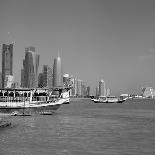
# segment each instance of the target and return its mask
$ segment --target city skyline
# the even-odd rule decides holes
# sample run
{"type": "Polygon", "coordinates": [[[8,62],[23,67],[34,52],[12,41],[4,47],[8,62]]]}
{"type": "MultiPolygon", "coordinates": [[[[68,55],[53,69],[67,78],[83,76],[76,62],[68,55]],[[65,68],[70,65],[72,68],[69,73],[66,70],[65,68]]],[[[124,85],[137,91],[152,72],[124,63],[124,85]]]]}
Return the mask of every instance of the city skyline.
{"type": "Polygon", "coordinates": [[[141,87],[151,87],[155,88],[155,72],[153,72],[155,64],[155,23],[154,19],[155,9],[154,11],[155,2],[150,0],[147,1],[143,0],[129,1],[117,0],[103,1],[99,0],[95,1],[91,0],[75,1],[68,0],[48,1],[49,0],[41,1],[27,1],[23,0],[5,1],[2,0],[0,7],[0,18],[2,22],[0,29],[0,43],[9,44],[15,41],[14,50],[14,58],[13,71],[16,81],[20,82],[20,72],[22,65],[22,61],[24,57],[24,48],[31,45],[35,47],[37,52],[40,56],[40,64],[39,73],[42,68],[43,64],[52,65],[57,54],[58,48],[62,48],[60,54],[62,61],[64,73],[68,73],[80,78],[87,82],[87,85],[91,85],[91,90],[95,90],[99,80],[104,79],[108,88],[111,90],[111,94],[132,93],[141,92],[141,87]]]}

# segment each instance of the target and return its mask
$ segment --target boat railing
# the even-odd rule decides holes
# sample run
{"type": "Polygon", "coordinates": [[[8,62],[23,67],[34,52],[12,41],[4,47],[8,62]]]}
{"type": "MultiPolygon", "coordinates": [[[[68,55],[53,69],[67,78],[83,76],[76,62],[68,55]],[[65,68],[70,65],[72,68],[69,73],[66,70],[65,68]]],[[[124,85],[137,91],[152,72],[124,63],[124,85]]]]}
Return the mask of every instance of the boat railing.
{"type": "Polygon", "coordinates": [[[3,96],[0,97],[0,102],[20,102],[29,101],[30,99],[30,97],[22,97],[24,96],[17,97],[3,96]]]}
{"type": "Polygon", "coordinates": [[[34,104],[38,105],[44,103],[44,104],[47,103],[47,104],[53,102],[55,103],[56,102],[61,99],[59,98],[61,97],[55,96],[51,96],[53,95],[49,96],[48,95],[46,96],[32,96],[32,99],[30,96],[24,97],[26,96],[14,96],[16,97],[10,96],[0,96],[0,106],[3,107],[1,106],[6,107],[14,107],[23,106],[21,107],[25,106],[23,107],[30,105],[30,104],[34,104]]]}
{"type": "Polygon", "coordinates": [[[0,99],[0,106],[3,107],[16,107],[20,106],[18,107],[23,106],[27,106],[25,105],[29,104],[29,99],[24,97],[13,97],[5,96],[1,96],[0,99]]]}

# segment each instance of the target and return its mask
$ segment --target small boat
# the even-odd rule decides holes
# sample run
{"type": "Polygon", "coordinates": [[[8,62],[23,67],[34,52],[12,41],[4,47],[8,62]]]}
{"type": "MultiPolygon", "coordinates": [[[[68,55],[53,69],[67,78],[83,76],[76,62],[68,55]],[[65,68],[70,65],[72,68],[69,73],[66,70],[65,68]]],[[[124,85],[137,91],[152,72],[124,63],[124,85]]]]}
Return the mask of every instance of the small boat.
{"type": "Polygon", "coordinates": [[[100,96],[97,98],[91,99],[93,102],[98,103],[121,103],[125,101],[127,99],[119,99],[118,97],[112,96],[100,96]]]}
{"type": "Polygon", "coordinates": [[[47,115],[48,114],[53,114],[62,104],[67,103],[68,103],[70,99],[69,96],[63,94],[67,94],[70,88],[66,88],[61,87],[63,88],[41,89],[43,88],[24,89],[25,88],[17,89],[9,89],[11,88],[0,89],[0,112],[1,114],[16,115],[22,115],[27,116],[35,114],[47,115]],[[54,91],[58,91],[59,92],[57,97],[52,95],[53,90],[54,91]]]}

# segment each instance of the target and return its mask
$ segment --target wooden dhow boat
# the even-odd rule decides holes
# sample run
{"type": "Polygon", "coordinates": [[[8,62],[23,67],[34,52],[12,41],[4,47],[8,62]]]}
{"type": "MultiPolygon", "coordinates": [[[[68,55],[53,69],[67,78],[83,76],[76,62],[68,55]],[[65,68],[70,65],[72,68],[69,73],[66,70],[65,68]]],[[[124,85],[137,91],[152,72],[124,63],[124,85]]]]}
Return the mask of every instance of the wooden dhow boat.
{"type": "Polygon", "coordinates": [[[100,96],[97,98],[90,99],[94,102],[97,103],[121,103],[127,100],[127,98],[121,99],[117,97],[113,96],[100,96]]]}
{"type": "Polygon", "coordinates": [[[4,89],[0,89],[0,112],[1,114],[16,115],[24,115],[43,114],[41,115],[49,114],[53,114],[60,106],[61,105],[65,103],[69,103],[70,98],[69,97],[69,89],[71,88],[65,87],[61,87],[57,88],[48,89],[44,88],[38,88],[26,89],[22,88],[18,89],[14,89],[8,88],[4,89]],[[55,91],[59,92],[57,94],[59,95],[53,95],[54,90],[55,91]]]}

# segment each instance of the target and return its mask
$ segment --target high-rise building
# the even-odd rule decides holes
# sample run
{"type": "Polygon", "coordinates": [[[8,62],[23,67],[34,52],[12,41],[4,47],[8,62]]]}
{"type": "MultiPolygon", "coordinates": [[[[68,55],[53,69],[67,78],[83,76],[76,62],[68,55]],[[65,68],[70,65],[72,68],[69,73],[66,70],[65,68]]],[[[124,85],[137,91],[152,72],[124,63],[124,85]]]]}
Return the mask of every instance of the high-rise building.
{"type": "Polygon", "coordinates": [[[107,92],[106,95],[109,96],[110,96],[110,90],[111,89],[107,88],[107,92]]]}
{"type": "Polygon", "coordinates": [[[102,81],[99,81],[99,96],[106,96],[106,89],[104,80],[100,80],[102,81]]]}
{"type": "Polygon", "coordinates": [[[21,69],[21,85],[19,86],[24,87],[25,82],[24,81],[24,69],[21,69]]]}
{"type": "Polygon", "coordinates": [[[155,98],[155,90],[151,87],[144,87],[146,88],[142,88],[142,96],[148,98],[155,98]]]}
{"type": "Polygon", "coordinates": [[[90,95],[90,86],[87,86],[86,91],[86,96],[89,97],[90,95]]]}
{"type": "Polygon", "coordinates": [[[5,78],[4,84],[4,88],[12,88],[12,86],[14,82],[14,77],[11,75],[6,75],[5,78]]]}
{"type": "Polygon", "coordinates": [[[0,88],[2,88],[2,73],[0,71],[0,88]]]}
{"type": "Polygon", "coordinates": [[[26,48],[25,49],[25,59],[23,61],[23,68],[24,72],[23,70],[24,74],[23,72],[24,76],[23,74],[24,78],[23,78],[24,80],[24,87],[29,88],[33,88],[38,86],[38,74],[39,60],[40,56],[36,54],[35,49],[36,48],[31,46],[26,48]]]}
{"type": "Polygon", "coordinates": [[[43,69],[42,74],[43,78],[42,76],[43,80],[43,87],[52,88],[53,84],[52,85],[53,81],[52,83],[53,77],[52,71],[53,73],[52,69],[53,68],[51,68],[47,65],[43,65],[43,69]]]}
{"type": "Polygon", "coordinates": [[[64,74],[63,77],[63,85],[67,87],[69,83],[69,78],[70,80],[69,74],[64,74]]]}
{"type": "Polygon", "coordinates": [[[82,82],[82,86],[81,95],[82,97],[86,97],[87,95],[86,96],[87,92],[87,88],[82,82]]]}
{"type": "Polygon", "coordinates": [[[62,58],[58,57],[54,59],[53,74],[53,87],[62,87],[63,85],[63,75],[62,68],[61,59],[62,58]]]}
{"type": "Polygon", "coordinates": [[[78,79],[74,78],[73,83],[73,92],[74,96],[77,96],[77,80],[78,79]]]}
{"type": "Polygon", "coordinates": [[[74,80],[75,80],[73,76],[71,76],[70,81],[70,85],[71,89],[70,90],[70,94],[71,96],[75,96],[75,91],[74,84],[74,80]]]}
{"type": "Polygon", "coordinates": [[[43,73],[39,73],[38,78],[38,86],[39,88],[43,88],[43,82],[44,84],[43,79],[43,73]]]}
{"type": "Polygon", "coordinates": [[[82,80],[79,80],[78,78],[77,83],[77,96],[81,97],[82,95],[82,80]]]}
{"type": "Polygon", "coordinates": [[[70,80],[72,87],[70,91],[71,92],[70,95],[75,97],[77,94],[77,79],[72,76],[70,80]]]}
{"type": "Polygon", "coordinates": [[[5,83],[6,83],[8,78],[6,77],[9,76],[13,76],[13,44],[8,45],[4,44],[2,46],[2,88],[5,88],[5,83]]]}
{"type": "Polygon", "coordinates": [[[96,87],[96,96],[99,96],[99,87],[96,87]]]}

